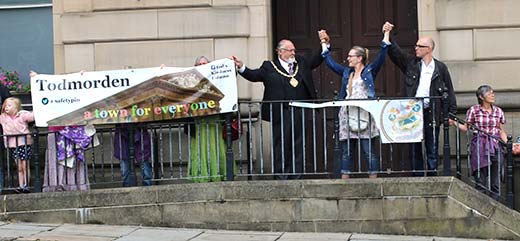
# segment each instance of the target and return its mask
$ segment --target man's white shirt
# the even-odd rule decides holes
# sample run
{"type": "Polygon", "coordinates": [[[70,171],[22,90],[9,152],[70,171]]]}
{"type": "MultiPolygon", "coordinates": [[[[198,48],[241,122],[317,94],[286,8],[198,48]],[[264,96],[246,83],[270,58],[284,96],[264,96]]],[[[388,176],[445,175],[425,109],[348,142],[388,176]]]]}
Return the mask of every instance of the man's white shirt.
{"type": "MultiPolygon", "coordinates": [[[[435,69],[435,62],[433,58],[428,66],[427,66],[423,60],[421,60],[421,70],[418,88],[417,89],[415,97],[429,97],[430,93],[431,80],[432,80],[433,73],[435,69]]],[[[424,106],[425,108],[429,107],[429,102],[430,102],[429,98],[425,98],[424,101],[424,106]]]]}

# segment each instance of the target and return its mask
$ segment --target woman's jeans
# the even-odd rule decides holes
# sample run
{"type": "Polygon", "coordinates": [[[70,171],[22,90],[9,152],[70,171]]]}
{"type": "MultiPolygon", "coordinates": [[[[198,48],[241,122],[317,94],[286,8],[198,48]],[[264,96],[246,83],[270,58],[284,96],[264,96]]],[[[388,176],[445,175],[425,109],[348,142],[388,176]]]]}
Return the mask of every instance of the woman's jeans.
{"type": "MultiPolygon", "coordinates": [[[[366,160],[371,160],[368,163],[368,173],[374,173],[378,171],[378,162],[377,157],[375,151],[376,146],[375,145],[375,138],[371,138],[369,139],[352,139],[341,141],[342,149],[342,160],[341,169],[342,174],[350,174],[353,170],[353,153],[356,147],[354,143],[359,142],[361,145],[361,149],[366,160]]],[[[361,169],[359,167],[359,172],[361,169]]]]}
{"type": "MultiPolygon", "coordinates": [[[[142,180],[143,187],[144,186],[151,186],[152,184],[152,168],[150,163],[148,160],[144,160],[139,164],[141,171],[140,169],[142,180]]],[[[130,178],[130,166],[129,161],[125,160],[121,160],[120,165],[121,173],[123,181],[123,186],[126,187],[132,186],[130,178]]]]}

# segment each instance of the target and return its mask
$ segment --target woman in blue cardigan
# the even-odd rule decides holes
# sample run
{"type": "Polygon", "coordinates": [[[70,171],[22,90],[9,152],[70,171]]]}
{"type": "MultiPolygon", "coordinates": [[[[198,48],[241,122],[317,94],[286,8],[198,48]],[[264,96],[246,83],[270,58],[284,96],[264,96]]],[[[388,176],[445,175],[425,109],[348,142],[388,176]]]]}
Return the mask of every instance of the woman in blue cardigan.
{"type": "MultiPolygon", "coordinates": [[[[347,56],[348,66],[344,66],[334,61],[330,54],[329,48],[324,48],[323,55],[325,62],[330,69],[342,77],[342,84],[339,97],[340,100],[349,99],[370,99],[375,97],[375,86],[374,82],[377,74],[385,60],[388,48],[390,44],[389,37],[390,31],[384,31],[384,37],[381,45],[381,49],[373,63],[368,63],[368,50],[364,48],[357,46],[352,47],[347,56]]],[[[379,133],[374,121],[368,112],[358,107],[350,106],[342,106],[339,113],[340,126],[339,135],[342,147],[342,179],[347,179],[353,168],[353,155],[354,145],[357,140],[360,144],[364,155],[368,163],[368,168],[369,178],[377,178],[378,162],[375,150],[375,138],[379,133]]]]}

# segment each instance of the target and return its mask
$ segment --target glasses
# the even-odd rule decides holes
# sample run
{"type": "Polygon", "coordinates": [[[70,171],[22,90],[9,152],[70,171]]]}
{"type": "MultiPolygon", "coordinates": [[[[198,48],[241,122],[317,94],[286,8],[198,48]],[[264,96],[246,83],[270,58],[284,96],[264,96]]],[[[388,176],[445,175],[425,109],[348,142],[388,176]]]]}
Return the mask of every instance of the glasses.
{"type": "Polygon", "coordinates": [[[495,95],[494,91],[490,91],[488,92],[484,95],[485,97],[490,96],[495,96],[495,95]]]}
{"type": "Polygon", "coordinates": [[[285,51],[291,52],[295,52],[295,49],[291,49],[281,48],[279,48],[285,51]]]}
{"type": "Polygon", "coordinates": [[[429,48],[430,46],[416,44],[415,47],[416,48],[429,48]]]}

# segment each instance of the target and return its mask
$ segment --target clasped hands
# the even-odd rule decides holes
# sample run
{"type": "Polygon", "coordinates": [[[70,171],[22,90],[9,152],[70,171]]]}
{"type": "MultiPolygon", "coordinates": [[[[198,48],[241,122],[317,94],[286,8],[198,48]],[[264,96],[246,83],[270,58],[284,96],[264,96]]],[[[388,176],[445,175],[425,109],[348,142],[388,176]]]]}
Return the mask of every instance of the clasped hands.
{"type": "Polygon", "coordinates": [[[330,42],[330,38],[326,31],[322,29],[318,31],[318,34],[320,41],[321,44],[326,43],[324,44],[329,44],[330,42]]]}

